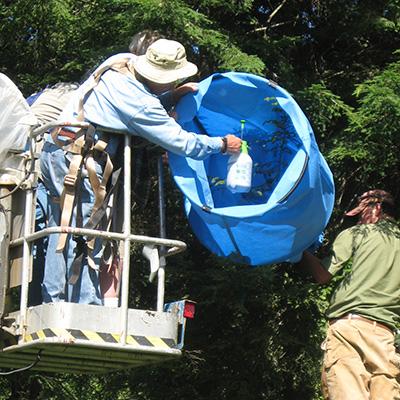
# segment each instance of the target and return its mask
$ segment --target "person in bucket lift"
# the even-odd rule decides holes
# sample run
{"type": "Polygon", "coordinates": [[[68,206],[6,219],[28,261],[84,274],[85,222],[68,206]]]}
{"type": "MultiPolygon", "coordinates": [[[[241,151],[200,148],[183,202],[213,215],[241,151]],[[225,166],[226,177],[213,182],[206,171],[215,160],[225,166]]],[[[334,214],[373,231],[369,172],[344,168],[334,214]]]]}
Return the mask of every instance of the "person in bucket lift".
{"type": "MultiPolygon", "coordinates": [[[[60,82],[52,86],[48,86],[44,89],[38,92],[31,94],[26,100],[41,125],[51,122],[59,120],[59,116],[69,100],[72,94],[79,86],[77,83],[64,82],[60,82]]],[[[43,280],[43,275],[48,238],[46,237],[35,241],[33,252],[33,277],[30,284],[28,305],[37,305],[42,303],[41,285],[43,280]]],[[[47,225],[48,201],[49,201],[44,184],[39,177],[37,189],[37,195],[35,225],[35,230],[43,230],[47,225]]],[[[129,51],[136,55],[143,55],[151,43],[163,37],[158,31],[148,30],[144,30],[137,33],[133,36],[129,45],[129,51]]],[[[106,278],[101,287],[107,293],[102,293],[104,297],[107,296],[115,297],[116,282],[118,277],[115,275],[118,271],[113,274],[108,273],[102,275],[106,278]]],[[[135,161],[132,173],[137,173],[138,165],[142,166],[148,150],[142,146],[136,150],[140,153],[132,155],[135,161]]],[[[134,193],[137,201],[140,194],[142,203],[146,198],[146,191],[143,192],[143,182],[139,185],[138,179],[144,177],[138,175],[135,179],[136,187],[131,188],[139,193],[134,193]]],[[[85,73],[81,80],[83,83],[95,71],[100,63],[85,73]]],[[[35,149],[40,153],[43,142],[41,140],[35,149]]],[[[147,172],[143,167],[138,169],[142,174],[147,172]]],[[[148,191],[148,183],[144,188],[148,191]]]]}
{"type": "Polygon", "coordinates": [[[396,352],[395,335],[400,325],[400,230],[395,221],[395,205],[393,197],[387,191],[376,189],[363,193],[358,199],[358,206],[346,213],[346,217],[358,217],[358,223],[340,233],[333,243],[331,254],[326,258],[320,260],[309,252],[305,252],[299,266],[309,271],[317,282],[323,284],[329,282],[333,276],[345,266],[350,265],[351,269],[340,282],[331,298],[327,314],[329,324],[326,339],[321,347],[325,352],[322,370],[322,387],[325,399],[334,400],[351,400],[355,399],[386,400],[400,399],[400,355],[396,352]]]}
{"type": "MultiPolygon", "coordinates": [[[[232,154],[240,151],[241,140],[233,135],[221,137],[208,137],[183,130],[167,112],[183,95],[198,90],[195,83],[177,84],[196,74],[197,66],[187,60],[185,49],[178,41],[159,39],[150,45],[145,54],[137,56],[130,53],[120,54],[110,57],[81,85],[61,115],[60,120],[71,121],[76,120],[87,121],[96,126],[101,126],[139,136],[169,151],[199,160],[220,152],[232,154]]],[[[42,179],[51,197],[49,226],[69,225],[74,226],[86,226],[94,212],[93,208],[98,199],[98,194],[93,191],[90,181],[102,180],[108,168],[108,159],[114,160],[118,150],[119,140],[118,135],[110,135],[104,148],[98,151],[103,156],[98,158],[85,156],[85,161],[91,160],[91,168],[86,163],[82,166],[72,198],[64,185],[64,179],[70,175],[77,155],[72,149],[78,142],[76,130],[63,128],[55,131],[46,139],[41,156],[42,179]]],[[[50,235],[46,257],[42,293],[44,302],[69,301],[87,304],[103,304],[99,284],[99,268],[102,254],[100,239],[87,246],[78,240],[60,235],[50,235]]],[[[95,131],[93,138],[94,146],[103,145],[103,132],[95,131]]]]}

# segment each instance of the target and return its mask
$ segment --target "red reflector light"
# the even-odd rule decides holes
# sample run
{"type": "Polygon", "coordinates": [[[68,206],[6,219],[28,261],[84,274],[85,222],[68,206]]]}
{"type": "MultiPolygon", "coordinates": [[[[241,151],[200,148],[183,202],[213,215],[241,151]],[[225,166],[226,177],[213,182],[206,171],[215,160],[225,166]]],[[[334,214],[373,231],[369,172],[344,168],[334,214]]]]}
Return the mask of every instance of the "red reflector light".
{"type": "Polygon", "coordinates": [[[195,310],[195,303],[187,301],[186,300],[184,307],[183,316],[186,318],[192,319],[194,318],[195,310]]]}

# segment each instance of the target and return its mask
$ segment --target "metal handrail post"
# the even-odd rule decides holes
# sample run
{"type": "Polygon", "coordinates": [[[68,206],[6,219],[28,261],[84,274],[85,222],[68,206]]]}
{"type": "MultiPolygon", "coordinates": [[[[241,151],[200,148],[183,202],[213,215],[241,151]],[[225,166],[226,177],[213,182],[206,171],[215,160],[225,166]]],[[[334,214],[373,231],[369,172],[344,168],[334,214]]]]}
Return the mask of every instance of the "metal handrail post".
{"type": "Polygon", "coordinates": [[[131,147],[130,149],[131,139],[127,133],[124,137],[124,215],[123,230],[125,238],[123,239],[124,243],[123,250],[123,263],[121,289],[121,305],[120,309],[121,315],[121,338],[120,340],[121,344],[126,344],[128,324],[128,308],[129,286],[130,260],[130,244],[131,222],[131,147]]]}
{"type": "Polygon", "coordinates": [[[25,202],[24,229],[22,265],[21,290],[20,303],[20,325],[21,333],[20,340],[22,343],[25,339],[27,319],[28,293],[29,287],[29,280],[31,265],[31,252],[32,244],[27,240],[27,236],[31,233],[32,227],[33,201],[34,197],[32,188],[26,190],[25,202]]]}
{"type": "MultiPolygon", "coordinates": [[[[164,185],[163,164],[163,160],[161,155],[158,160],[157,168],[158,176],[159,205],[159,232],[162,239],[166,238],[166,228],[165,201],[164,185]]],[[[165,268],[166,264],[165,251],[165,246],[161,246],[159,254],[160,258],[160,264],[157,277],[157,311],[162,312],[164,307],[165,285],[165,268]]]]}

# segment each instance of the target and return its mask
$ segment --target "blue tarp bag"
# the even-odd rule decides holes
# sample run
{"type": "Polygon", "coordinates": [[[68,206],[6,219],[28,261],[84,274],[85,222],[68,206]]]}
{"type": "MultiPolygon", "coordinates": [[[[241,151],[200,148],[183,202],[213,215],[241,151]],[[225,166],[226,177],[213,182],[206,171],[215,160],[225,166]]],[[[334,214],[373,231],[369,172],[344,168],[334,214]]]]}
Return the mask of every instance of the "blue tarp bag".
{"type": "Polygon", "coordinates": [[[299,260],[303,251],[319,242],[332,211],[334,200],[334,187],[333,178],[328,166],[318,149],[310,124],[299,106],[286,91],[269,80],[251,74],[230,72],[215,74],[199,83],[199,92],[184,97],[177,106],[178,121],[185,130],[212,136],[223,136],[230,133],[243,138],[249,144],[249,154],[253,161],[252,189],[247,193],[231,193],[226,186],[227,164],[228,156],[216,153],[202,162],[169,153],[169,162],[174,179],[185,198],[185,210],[194,233],[207,248],[218,256],[229,257],[232,261],[252,265],[261,265],[287,261],[294,262],[299,260]],[[244,130],[240,120],[245,120],[244,130]]]}

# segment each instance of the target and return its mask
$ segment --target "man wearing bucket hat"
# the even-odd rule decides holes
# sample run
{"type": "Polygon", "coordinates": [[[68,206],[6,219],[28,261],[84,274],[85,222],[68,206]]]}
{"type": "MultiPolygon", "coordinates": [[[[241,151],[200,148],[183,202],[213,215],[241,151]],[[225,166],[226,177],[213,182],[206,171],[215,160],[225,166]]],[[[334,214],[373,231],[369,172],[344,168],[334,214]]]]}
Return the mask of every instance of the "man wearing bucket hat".
{"type": "MultiPolygon", "coordinates": [[[[212,137],[197,134],[183,130],[168,113],[171,108],[183,95],[197,90],[195,83],[189,83],[176,87],[178,83],[183,81],[197,73],[197,66],[187,60],[185,49],[179,42],[160,38],[150,45],[145,54],[137,55],[126,53],[115,55],[103,62],[78,89],[59,119],[65,121],[87,121],[94,125],[128,133],[134,136],[139,136],[171,152],[197,159],[203,159],[215,153],[236,153],[240,151],[241,140],[235,136],[222,133],[222,137],[212,137]]],[[[78,280],[73,284],[66,284],[66,276],[71,276],[75,245],[71,240],[60,247],[58,235],[51,235],[49,242],[42,292],[44,301],[49,302],[64,300],[88,304],[102,304],[98,280],[98,270],[88,267],[87,258],[83,258],[78,280]]],[[[70,173],[71,155],[58,147],[60,143],[74,141],[75,131],[71,128],[63,128],[47,139],[41,157],[41,168],[44,181],[50,197],[54,199],[54,209],[51,217],[56,226],[60,224],[60,208],[57,204],[57,199],[61,198],[64,189],[63,180],[70,173]]],[[[79,191],[82,204],[81,218],[84,226],[90,215],[94,204],[93,193],[88,176],[84,168],[79,191]]],[[[110,135],[106,150],[112,160],[116,155],[120,140],[119,135],[110,135]]],[[[96,162],[95,169],[99,179],[102,179],[105,166],[96,162]]],[[[99,257],[95,246],[93,257],[97,264],[99,257]]],[[[101,131],[96,131],[95,138],[103,139],[101,131]]]]}
{"type": "MultiPolygon", "coordinates": [[[[102,64],[80,88],[80,94],[85,93],[83,108],[84,119],[98,125],[128,132],[146,139],[170,151],[196,159],[202,159],[208,156],[219,152],[236,153],[240,151],[241,140],[233,135],[223,135],[219,137],[212,137],[197,134],[183,130],[167,112],[183,95],[197,90],[197,85],[193,83],[187,83],[177,87],[177,84],[196,74],[198,70],[196,65],[187,60],[185,49],[177,40],[159,39],[150,45],[145,54],[137,56],[130,53],[119,54],[111,57],[102,64]],[[119,61],[124,59],[124,65],[119,61]],[[96,83],[92,82],[95,76],[96,83]]],[[[79,113],[79,93],[64,112],[62,117],[77,118],[79,113]]]]}
{"type": "Polygon", "coordinates": [[[357,206],[344,214],[348,217],[357,217],[358,221],[356,225],[342,231],[334,241],[330,255],[322,260],[306,251],[299,265],[309,271],[317,282],[323,284],[329,282],[334,275],[346,266],[350,269],[333,292],[327,314],[329,324],[326,339],[321,347],[325,352],[322,373],[322,386],[325,398],[333,400],[351,400],[356,399],[385,400],[400,399],[400,355],[396,352],[395,341],[395,333],[400,326],[400,230],[395,221],[395,204],[392,195],[384,190],[374,189],[366,192],[359,196],[357,206]]]}

